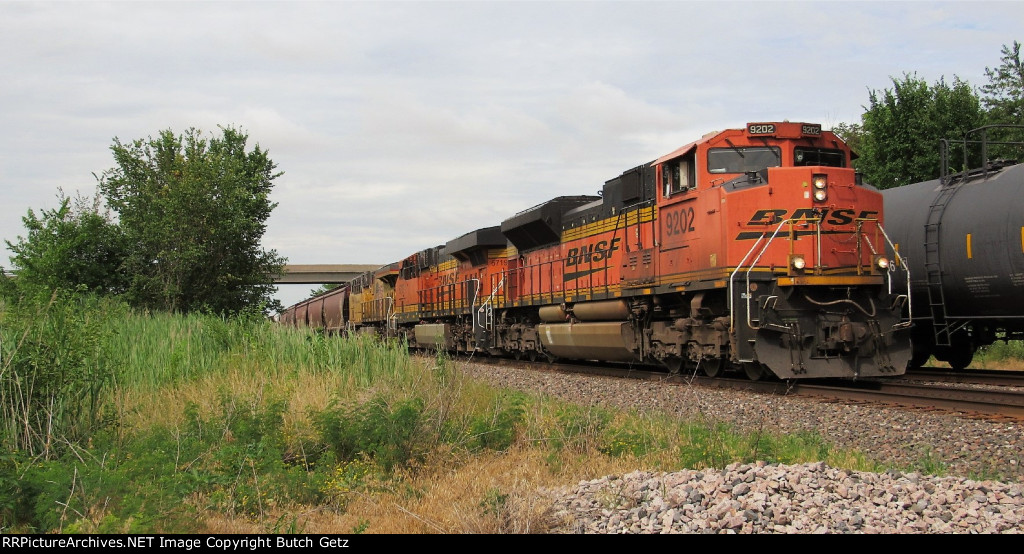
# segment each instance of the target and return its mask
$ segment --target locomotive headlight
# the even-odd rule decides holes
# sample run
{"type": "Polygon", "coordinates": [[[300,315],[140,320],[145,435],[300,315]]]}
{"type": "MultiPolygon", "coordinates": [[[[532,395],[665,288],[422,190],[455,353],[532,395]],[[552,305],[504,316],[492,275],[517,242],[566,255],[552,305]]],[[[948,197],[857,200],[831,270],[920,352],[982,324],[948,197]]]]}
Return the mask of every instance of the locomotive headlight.
{"type": "Polygon", "coordinates": [[[812,177],[812,183],[814,191],[814,197],[815,201],[822,202],[827,199],[827,176],[823,174],[814,174],[812,177]]]}
{"type": "Polygon", "coordinates": [[[791,255],[790,261],[792,268],[798,270],[802,270],[805,268],[806,264],[805,258],[801,255],[791,255]]]}
{"type": "Polygon", "coordinates": [[[884,273],[888,271],[892,262],[891,260],[883,255],[873,255],[873,262],[872,273],[876,274],[880,273],[884,273]]]}

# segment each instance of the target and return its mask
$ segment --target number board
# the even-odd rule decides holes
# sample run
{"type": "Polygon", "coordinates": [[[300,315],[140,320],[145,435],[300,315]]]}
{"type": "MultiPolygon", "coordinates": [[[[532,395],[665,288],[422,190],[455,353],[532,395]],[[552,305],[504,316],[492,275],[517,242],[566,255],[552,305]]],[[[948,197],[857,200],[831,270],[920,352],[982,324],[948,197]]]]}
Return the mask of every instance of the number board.
{"type": "Polygon", "coordinates": [[[752,135],[772,135],[776,133],[776,125],[771,123],[752,123],[748,125],[748,133],[752,135]]]}
{"type": "Polygon", "coordinates": [[[820,136],[821,132],[821,126],[816,124],[803,124],[801,127],[801,134],[809,136],[820,136]]]}

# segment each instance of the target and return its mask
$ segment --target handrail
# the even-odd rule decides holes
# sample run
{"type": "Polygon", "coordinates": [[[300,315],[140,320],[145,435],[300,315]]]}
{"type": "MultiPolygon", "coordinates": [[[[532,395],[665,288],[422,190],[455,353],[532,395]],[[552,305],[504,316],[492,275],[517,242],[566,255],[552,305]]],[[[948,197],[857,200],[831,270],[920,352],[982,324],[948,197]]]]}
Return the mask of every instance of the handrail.
{"type": "Polygon", "coordinates": [[[728,292],[729,295],[728,304],[730,315],[730,333],[734,330],[735,326],[734,324],[735,312],[733,304],[734,293],[733,288],[734,278],[747,260],[760,243],[765,237],[764,232],[762,234],[744,257],[730,276],[728,292]]]}
{"type": "MultiPolygon", "coordinates": [[[[910,327],[913,321],[913,314],[910,290],[911,281],[910,274],[910,268],[907,261],[899,252],[881,224],[876,223],[878,229],[894,254],[895,265],[902,267],[906,274],[906,286],[907,294],[898,296],[896,300],[897,302],[902,298],[906,298],[907,310],[907,321],[892,325],[894,329],[910,327]]],[[[893,294],[893,279],[888,273],[895,272],[893,263],[887,269],[888,285],[888,293],[893,294]]]]}
{"type": "Polygon", "coordinates": [[[397,331],[397,314],[395,311],[395,300],[393,296],[385,296],[383,300],[388,301],[384,305],[385,326],[386,330],[385,335],[390,337],[390,331],[393,330],[397,331]]]}
{"type": "Polygon", "coordinates": [[[963,159],[961,173],[961,179],[966,181],[972,174],[976,175],[980,173],[983,177],[987,178],[991,166],[988,159],[988,147],[992,145],[1013,146],[1024,146],[1021,141],[990,141],[987,132],[992,129],[1024,129],[1024,125],[1014,124],[992,124],[969,130],[963,134],[963,138],[958,140],[940,139],[940,185],[946,185],[952,182],[949,165],[950,143],[954,143],[963,147],[963,159]],[[970,168],[968,145],[980,145],[980,167],[970,168]],[[968,136],[975,133],[979,134],[982,138],[968,141],[968,136]]]}
{"type": "MultiPolygon", "coordinates": [[[[751,320],[750,302],[751,298],[750,289],[750,273],[757,265],[757,263],[767,250],[776,237],[783,226],[788,223],[792,226],[794,219],[787,219],[782,221],[762,248],[761,251],[753,261],[746,272],[746,294],[747,316],[747,323],[748,327],[755,330],[760,328],[760,321],[757,327],[754,327],[751,320]]],[[[820,221],[816,221],[820,228],[820,221]]],[[[802,219],[798,221],[808,221],[802,219]]]]}
{"type": "MultiPolygon", "coordinates": [[[[815,261],[815,265],[820,264],[821,232],[821,219],[791,218],[781,221],[771,234],[763,233],[751,247],[729,277],[728,302],[731,332],[735,331],[735,278],[746,266],[745,279],[746,323],[749,329],[757,330],[761,328],[760,320],[755,326],[752,316],[751,303],[752,299],[750,278],[751,272],[755,270],[760,260],[785,226],[789,225],[792,232],[792,226],[798,223],[811,223],[815,225],[818,257],[815,261]],[[748,266],[747,262],[756,250],[757,254],[748,266]]],[[[873,222],[894,255],[896,264],[890,264],[886,269],[884,277],[888,293],[892,294],[894,290],[894,278],[891,274],[896,271],[895,266],[902,267],[906,274],[907,290],[910,291],[910,269],[905,260],[896,249],[891,239],[877,219],[867,218],[857,218],[857,230],[849,232],[857,239],[857,266],[859,274],[862,264],[862,242],[866,242],[873,258],[877,253],[874,246],[863,231],[863,222],[873,222]]],[[[910,294],[897,296],[891,308],[895,308],[897,303],[905,301],[907,305],[907,320],[893,324],[893,329],[900,329],[911,326],[913,319],[910,294]]]]}
{"type": "Polygon", "coordinates": [[[476,308],[475,310],[476,303],[479,297],[479,288],[480,280],[477,278],[466,279],[463,283],[475,283],[475,286],[473,288],[473,297],[470,302],[470,313],[472,321],[472,326],[475,327],[476,325],[476,308]]]}
{"type": "MultiPolygon", "coordinates": [[[[502,272],[502,276],[500,281],[498,283],[492,290],[490,294],[486,300],[482,303],[480,308],[476,311],[483,312],[486,306],[490,305],[497,294],[497,291],[503,287],[505,280],[505,273],[507,272],[502,272]]],[[[481,325],[480,328],[486,329],[487,327],[485,325],[481,325]]]]}

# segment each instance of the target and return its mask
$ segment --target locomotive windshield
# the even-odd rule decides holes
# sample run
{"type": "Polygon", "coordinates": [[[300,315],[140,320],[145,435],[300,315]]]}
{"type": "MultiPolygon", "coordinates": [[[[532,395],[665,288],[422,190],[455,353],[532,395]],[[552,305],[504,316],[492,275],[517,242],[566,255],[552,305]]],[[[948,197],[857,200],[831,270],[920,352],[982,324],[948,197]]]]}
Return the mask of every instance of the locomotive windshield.
{"type": "Polygon", "coordinates": [[[781,152],[779,147],[733,147],[731,148],[713,148],[708,151],[708,167],[710,173],[743,173],[762,170],[769,167],[781,167],[781,152]]]}
{"type": "Polygon", "coordinates": [[[794,153],[794,166],[815,166],[846,167],[846,157],[844,151],[833,149],[818,148],[796,147],[794,153]]]}

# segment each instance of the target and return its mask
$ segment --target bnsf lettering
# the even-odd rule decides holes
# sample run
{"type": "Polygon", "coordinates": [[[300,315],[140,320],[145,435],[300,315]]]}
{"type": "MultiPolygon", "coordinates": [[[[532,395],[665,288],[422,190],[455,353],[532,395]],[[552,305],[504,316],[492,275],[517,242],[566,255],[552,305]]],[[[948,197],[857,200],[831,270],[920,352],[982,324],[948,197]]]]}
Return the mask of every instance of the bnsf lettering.
{"type": "Polygon", "coordinates": [[[608,241],[603,240],[591,245],[585,245],[581,247],[570,248],[567,253],[565,260],[565,266],[572,266],[587,263],[604,261],[609,258],[611,254],[619,249],[619,244],[622,238],[614,238],[609,246],[608,241]]]}
{"type": "MultiPolygon", "coordinates": [[[[862,210],[858,216],[853,209],[838,209],[831,211],[827,208],[816,209],[802,208],[794,211],[791,216],[792,219],[822,219],[824,223],[839,226],[853,223],[855,219],[877,219],[878,211],[862,210]]],[[[784,209],[764,209],[755,211],[747,225],[770,224],[779,223],[785,219],[788,211],[784,209]]]]}
{"type": "Polygon", "coordinates": [[[794,211],[792,217],[794,219],[816,220],[827,212],[827,208],[818,210],[806,208],[802,208],[794,211]]]}
{"type": "MultiPolygon", "coordinates": [[[[853,222],[855,214],[854,210],[848,209],[839,209],[830,213],[826,220],[827,223],[834,225],[846,225],[853,222]]],[[[868,212],[864,212],[861,214],[866,214],[868,212]]]]}
{"type": "Polygon", "coordinates": [[[749,225],[764,224],[770,224],[779,222],[783,219],[787,212],[787,210],[781,209],[763,209],[755,212],[748,223],[749,225]]]}
{"type": "MultiPolygon", "coordinates": [[[[840,226],[853,223],[855,216],[854,210],[848,209],[839,209],[829,212],[828,208],[823,208],[816,211],[814,209],[804,208],[793,211],[792,219],[798,219],[817,220],[820,216],[824,223],[840,226]]],[[[870,217],[870,214],[877,214],[877,212],[865,211],[861,213],[861,217],[870,217]]]]}

